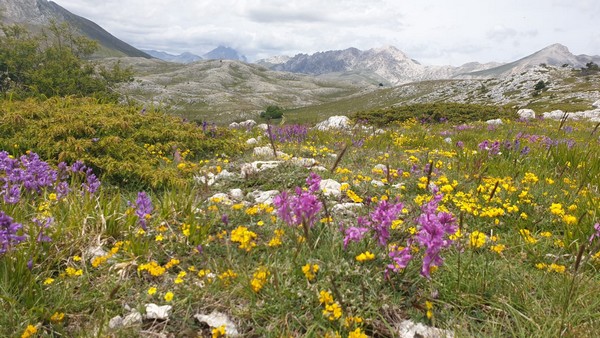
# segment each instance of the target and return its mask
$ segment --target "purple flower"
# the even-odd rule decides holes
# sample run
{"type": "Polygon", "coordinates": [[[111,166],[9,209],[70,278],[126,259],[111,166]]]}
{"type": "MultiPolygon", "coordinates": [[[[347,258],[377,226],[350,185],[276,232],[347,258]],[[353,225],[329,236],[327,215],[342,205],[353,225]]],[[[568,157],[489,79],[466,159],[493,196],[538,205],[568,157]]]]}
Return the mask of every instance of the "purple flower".
{"type": "MultiPolygon", "coordinates": [[[[277,210],[277,215],[286,223],[290,226],[297,226],[301,224],[310,228],[313,227],[317,219],[317,216],[322,207],[322,205],[317,196],[316,196],[310,191],[305,191],[298,187],[295,190],[295,195],[289,195],[286,191],[282,192],[274,198],[273,203],[277,210]]],[[[318,174],[315,176],[311,176],[307,181],[314,187],[320,179],[320,176],[317,181],[318,174]]]]}
{"type": "Polygon", "coordinates": [[[137,198],[135,204],[135,214],[138,218],[139,223],[143,230],[147,230],[147,224],[148,220],[151,216],[153,210],[153,206],[151,200],[144,191],[138,193],[137,198]]]}
{"type": "Polygon", "coordinates": [[[82,187],[86,190],[91,194],[94,194],[98,189],[101,184],[101,183],[94,173],[93,175],[92,170],[92,169],[88,168],[86,171],[86,180],[83,184],[82,182],[82,187]]]}
{"type": "Polygon", "coordinates": [[[369,230],[368,228],[362,227],[350,227],[345,230],[345,236],[343,241],[344,247],[344,249],[346,249],[349,243],[352,242],[359,242],[369,230]]]}
{"type": "Polygon", "coordinates": [[[7,215],[2,211],[0,211],[0,256],[10,250],[10,248],[18,244],[26,239],[26,236],[17,234],[22,229],[22,225],[13,221],[13,218],[7,215]]]}
{"type": "Polygon", "coordinates": [[[14,185],[5,190],[4,197],[4,202],[8,204],[15,204],[19,202],[20,200],[21,195],[20,186],[18,185],[14,185]]]}
{"type": "Polygon", "coordinates": [[[390,251],[388,255],[391,259],[392,263],[387,265],[386,270],[386,275],[390,272],[388,271],[399,272],[406,267],[413,257],[411,254],[410,241],[408,245],[401,250],[398,250],[398,246],[394,246],[390,251]]]}
{"type": "Polygon", "coordinates": [[[309,192],[313,193],[313,194],[319,191],[320,187],[321,177],[317,174],[313,172],[311,172],[309,176],[306,180],[306,182],[308,186],[309,192]]]}
{"type": "Polygon", "coordinates": [[[594,226],[595,233],[593,234],[592,235],[589,239],[590,245],[595,238],[600,238],[600,223],[596,223],[594,226]]]}
{"type": "Polygon", "coordinates": [[[379,202],[374,211],[370,215],[371,221],[371,225],[379,244],[382,246],[386,246],[390,236],[389,230],[391,226],[393,221],[397,219],[403,208],[403,204],[399,203],[393,204],[385,200],[379,202]]]}
{"type": "Polygon", "coordinates": [[[224,224],[226,227],[229,223],[229,219],[227,214],[223,214],[221,218],[221,220],[224,224]]]}
{"type": "Polygon", "coordinates": [[[54,219],[51,217],[47,217],[49,218],[41,218],[43,219],[34,218],[33,221],[39,228],[39,230],[38,234],[36,238],[36,242],[51,242],[52,240],[51,238],[44,234],[44,230],[50,227],[54,219]]]}

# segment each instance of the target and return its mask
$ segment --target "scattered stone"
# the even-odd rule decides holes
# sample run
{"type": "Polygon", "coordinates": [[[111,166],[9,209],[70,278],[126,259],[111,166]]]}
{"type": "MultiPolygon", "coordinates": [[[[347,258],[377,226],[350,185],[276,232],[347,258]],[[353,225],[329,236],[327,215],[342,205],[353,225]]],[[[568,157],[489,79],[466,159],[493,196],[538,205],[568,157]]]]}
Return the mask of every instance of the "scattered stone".
{"type": "Polygon", "coordinates": [[[234,129],[235,129],[239,128],[239,124],[236,122],[232,122],[229,126],[229,128],[234,129]]]}
{"type": "Polygon", "coordinates": [[[534,110],[530,109],[521,109],[517,111],[517,113],[521,119],[526,120],[535,119],[535,114],[534,110]]]}
{"type": "Polygon", "coordinates": [[[164,320],[168,319],[172,306],[169,305],[159,306],[155,304],[151,303],[145,305],[146,307],[146,311],[145,318],[148,319],[164,320]]]}
{"type": "Polygon", "coordinates": [[[338,215],[349,217],[353,217],[357,216],[356,211],[357,209],[361,209],[364,205],[361,203],[339,203],[341,204],[337,204],[332,207],[332,213],[338,215]]]}
{"type": "Polygon", "coordinates": [[[316,171],[328,171],[328,169],[322,166],[314,166],[310,168],[311,170],[316,171]]]}
{"type": "Polygon", "coordinates": [[[215,184],[216,180],[215,181],[215,176],[214,174],[209,172],[205,175],[199,176],[194,176],[194,181],[199,184],[211,186],[215,184]]]}
{"type": "Polygon", "coordinates": [[[242,190],[238,188],[234,189],[231,189],[229,192],[229,196],[233,199],[239,201],[243,200],[244,199],[244,195],[242,190]]]}
{"type": "Polygon", "coordinates": [[[386,184],[381,181],[377,180],[373,180],[369,183],[372,183],[370,184],[376,187],[380,187],[385,186],[385,185],[386,184]]]}
{"type": "Polygon", "coordinates": [[[321,131],[325,131],[335,129],[341,130],[349,129],[351,123],[350,119],[346,116],[331,116],[326,120],[319,123],[314,127],[321,131]]]}
{"type": "Polygon", "coordinates": [[[374,170],[379,170],[384,172],[384,174],[387,170],[387,166],[383,164],[379,164],[381,163],[374,165],[374,170]]]}
{"type": "Polygon", "coordinates": [[[320,181],[319,187],[325,196],[329,196],[334,195],[332,196],[339,197],[341,194],[341,184],[338,182],[332,179],[324,179],[320,181]]]}
{"type": "Polygon", "coordinates": [[[257,128],[263,130],[263,131],[267,131],[268,129],[268,125],[264,123],[257,125],[257,128]]]}
{"type": "Polygon", "coordinates": [[[257,203],[270,204],[274,203],[273,202],[273,198],[280,193],[279,192],[278,190],[261,191],[257,191],[259,190],[248,193],[246,196],[247,198],[252,199],[257,203]]]}
{"type": "Polygon", "coordinates": [[[245,128],[249,130],[253,128],[253,127],[257,125],[257,122],[253,120],[250,119],[239,123],[239,128],[245,128]]]}
{"type": "Polygon", "coordinates": [[[233,204],[229,196],[230,195],[228,195],[224,193],[217,193],[207,199],[208,202],[213,201],[221,201],[218,203],[221,203],[227,205],[231,205],[233,204]]]}
{"type": "MultiPolygon", "coordinates": [[[[265,146],[263,147],[255,147],[253,150],[253,154],[256,156],[267,156],[265,157],[273,156],[273,150],[271,147],[265,146]]],[[[277,151],[277,157],[283,157],[290,156],[280,151],[277,151]]]]}
{"type": "Polygon", "coordinates": [[[593,104],[592,102],[592,106],[596,108],[600,108],[600,100],[595,101],[593,104]]]}
{"type": "Polygon", "coordinates": [[[250,145],[254,145],[258,143],[258,140],[255,138],[251,138],[247,140],[246,143],[246,144],[250,145]]]}
{"type": "Polygon", "coordinates": [[[485,122],[489,125],[502,125],[503,123],[501,119],[490,119],[492,120],[488,120],[485,122]]]}
{"type": "Polygon", "coordinates": [[[115,329],[119,328],[123,326],[123,318],[120,316],[118,315],[110,319],[108,325],[109,329],[115,329]]]}
{"type": "Polygon", "coordinates": [[[131,326],[141,324],[142,322],[143,317],[142,316],[137,310],[133,310],[132,312],[123,318],[122,323],[123,326],[131,326]]]}
{"type": "Polygon", "coordinates": [[[450,144],[452,143],[452,139],[450,137],[446,137],[444,140],[445,143],[450,144]]]}
{"type": "Polygon", "coordinates": [[[377,135],[385,134],[385,130],[381,129],[376,129],[378,130],[375,130],[374,134],[377,135]]]}
{"type": "Polygon", "coordinates": [[[293,157],[290,161],[293,165],[305,167],[309,168],[317,164],[318,163],[315,159],[311,158],[293,157]]]}
{"type": "Polygon", "coordinates": [[[242,177],[246,177],[253,174],[266,170],[275,168],[279,166],[283,161],[256,161],[251,163],[244,163],[241,167],[241,173],[242,177]]]}
{"type": "Polygon", "coordinates": [[[227,336],[232,336],[239,335],[236,325],[226,316],[228,315],[215,311],[208,315],[199,314],[193,315],[199,322],[207,324],[210,328],[217,328],[221,326],[225,325],[225,329],[227,336]]]}
{"type": "Polygon", "coordinates": [[[85,253],[85,258],[90,258],[88,259],[91,263],[95,258],[99,257],[104,256],[108,253],[102,248],[101,244],[97,246],[88,248],[85,253]]]}
{"type": "Polygon", "coordinates": [[[454,337],[454,333],[450,331],[424,325],[420,323],[415,323],[410,320],[405,320],[395,326],[400,338],[413,338],[417,337],[424,338],[450,338],[454,337]]]}

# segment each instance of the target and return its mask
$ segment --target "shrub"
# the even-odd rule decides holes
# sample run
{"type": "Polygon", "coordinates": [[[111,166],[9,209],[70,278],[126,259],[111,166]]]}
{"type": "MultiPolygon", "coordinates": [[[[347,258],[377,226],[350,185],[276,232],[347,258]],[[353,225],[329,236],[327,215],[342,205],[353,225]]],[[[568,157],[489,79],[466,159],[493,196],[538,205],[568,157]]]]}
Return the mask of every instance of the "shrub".
{"type": "Polygon", "coordinates": [[[260,116],[261,118],[270,119],[275,119],[282,118],[283,116],[283,110],[281,107],[272,105],[267,107],[265,111],[261,112],[260,116]]]}

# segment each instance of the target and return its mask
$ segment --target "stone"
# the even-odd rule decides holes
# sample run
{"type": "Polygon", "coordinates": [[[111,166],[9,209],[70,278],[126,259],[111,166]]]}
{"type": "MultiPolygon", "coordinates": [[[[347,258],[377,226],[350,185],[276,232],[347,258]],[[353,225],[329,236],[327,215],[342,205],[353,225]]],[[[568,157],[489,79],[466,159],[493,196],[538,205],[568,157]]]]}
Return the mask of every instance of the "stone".
{"type": "Polygon", "coordinates": [[[255,138],[251,138],[247,140],[246,143],[248,145],[254,145],[258,144],[258,140],[255,138]]]}
{"type": "Polygon", "coordinates": [[[253,120],[249,119],[251,120],[248,120],[241,122],[238,123],[239,128],[251,129],[258,124],[257,123],[257,122],[253,120]]]}
{"type": "Polygon", "coordinates": [[[592,102],[592,106],[596,108],[600,108],[600,100],[595,101],[593,104],[592,102]]]}
{"type": "Polygon", "coordinates": [[[519,109],[517,112],[517,113],[521,119],[526,120],[535,119],[535,114],[534,110],[530,109],[519,109]]]}
{"type": "Polygon", "coordinates": [[[133,310],[132,312],[123,318],[122,323],[123,326],[130,326],[137,325],[142,323],[142,316],[137,310],[133,310]]]}
{"type": "Polygon", "coordinates": [[[115,329],[119,328],[123,326],[123,318],[120,316],[118,315],[110,319],[108,325],[109,329],[115,329]]]}
{"type": "Polygon", "coordinates": [[[334,205],[331,210],[333,214],[349,217],[355,217],[356,215],[356,211],[357,209],[361,209],[364,205],[361,203],[352,203],[348,202],[350,203],[342,203],[334,205]]]}
{"type": "Polygon", "coordinates": [[[320,181],[319,186],[320,190],[322,191],[325,196],[329,196],[334,195],[332,196],[339,197],[341,194],[341,184],[338,182],[332,179],[324,179],[320,181]]]}
{"type": "Polygon", "coordinates": [[[489,125],[502,125],[503,123],[501,119],[490,119],[492,120],[488,120],[485,122],[489,125]]]}
{"type": "Polygon", "coordinates": [[[254,191],[247,194],[246,197],[252,199],[257,203],[268,204],[272,204],[273,200],[274,197],[279,194],[279,190],[260,191],[256,190],[258,191],[254,191]]]}
{"type": "Polygon", "coordinates": [[[239,201],[243,200],[244,199],[244,195],[242,190],[238,188],[234,188],[236,189],[231,189],[229,192],[229,196],[233,199],[239,201]]]}
{"type": "Polygon", "coordinates": [[[350,128],[351,120],[346,116],[331,116],[326,120],[319,123],[314,127],[321,131],[325,131],[335,129],[342,130],[350,128]]]}
{"type": "Polygon", "coordinates": [[[229,126],[229,128],[234,129],[235,129],[239,128],[239,124],[235,122],[232,122],[229,126]]]}
{"type": "Polygon", "coordinates": [[[279,166],[283,161],[256,161],[251,163],[244,163],[241,167],[241,173],[242,177],[246,177],[253,174],[266,170],[275,168],[279,166]]]}
{"type": "Polygon", "coordinates": [[[206,324],[212,328],[217,328],[224,325],[227,336],[233,336],[240,335],[235,324],[226,314],[221,313],[217,311],[213,311],[211,314],[207,315],[201,314],[197,314],[193,317],[200,322],[206,324]]]}
{"type": "MultiPolygon", "coordinates": [[[[253,150],[253,154],[256,156],[272,157],[273,155],[273,150],[272,148],[268,146],[263,146],[265,147],[255,147],[253,150]]],[[[276,151],[277,157],[284,157],[288,156],[288,155],[280,151],[276,151]]]]}
{"type": "Polygon", "coordinates": [[[146,312],[145,317],[147,319],[164,320],[168,319],[172,306],[169,305],[159,306],[153,303],[149,303],[151,304],[145,304],[146,308],[146,312]]]}
{"type": "Polygon", "coordinates": [[[454,338],[454,333],[450,331],[428,326],[420,323],[415,323],[410,320],[404,320],[400,323],[395,325],[396,330],[401,338],[413,338],[417,337],[424,338],[454,338]]]}

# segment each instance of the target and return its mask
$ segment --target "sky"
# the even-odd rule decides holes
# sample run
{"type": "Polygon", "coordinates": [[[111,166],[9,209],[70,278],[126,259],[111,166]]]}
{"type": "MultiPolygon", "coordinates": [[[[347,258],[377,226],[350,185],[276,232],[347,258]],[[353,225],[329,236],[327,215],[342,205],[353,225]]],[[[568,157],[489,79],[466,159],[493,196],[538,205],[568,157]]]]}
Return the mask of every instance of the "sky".
{"type": "Polygon", "coordinates": [[[354,47],[363,50],[393,45],[410,57],[426,65],[459,65],[469,62],[511,62],[555,43],[562,43],[574,54],[600,55],[600,1],[596,0],[327,0],[217,0],[52,0],[73,13],[93,21],[118,38],[140,49],[152,49],[176,54],[187,52],[201,55],[221,45],[236,49],[251,61],[278,55],[310,54],[321,51],[338,50],[354,47]]]}

